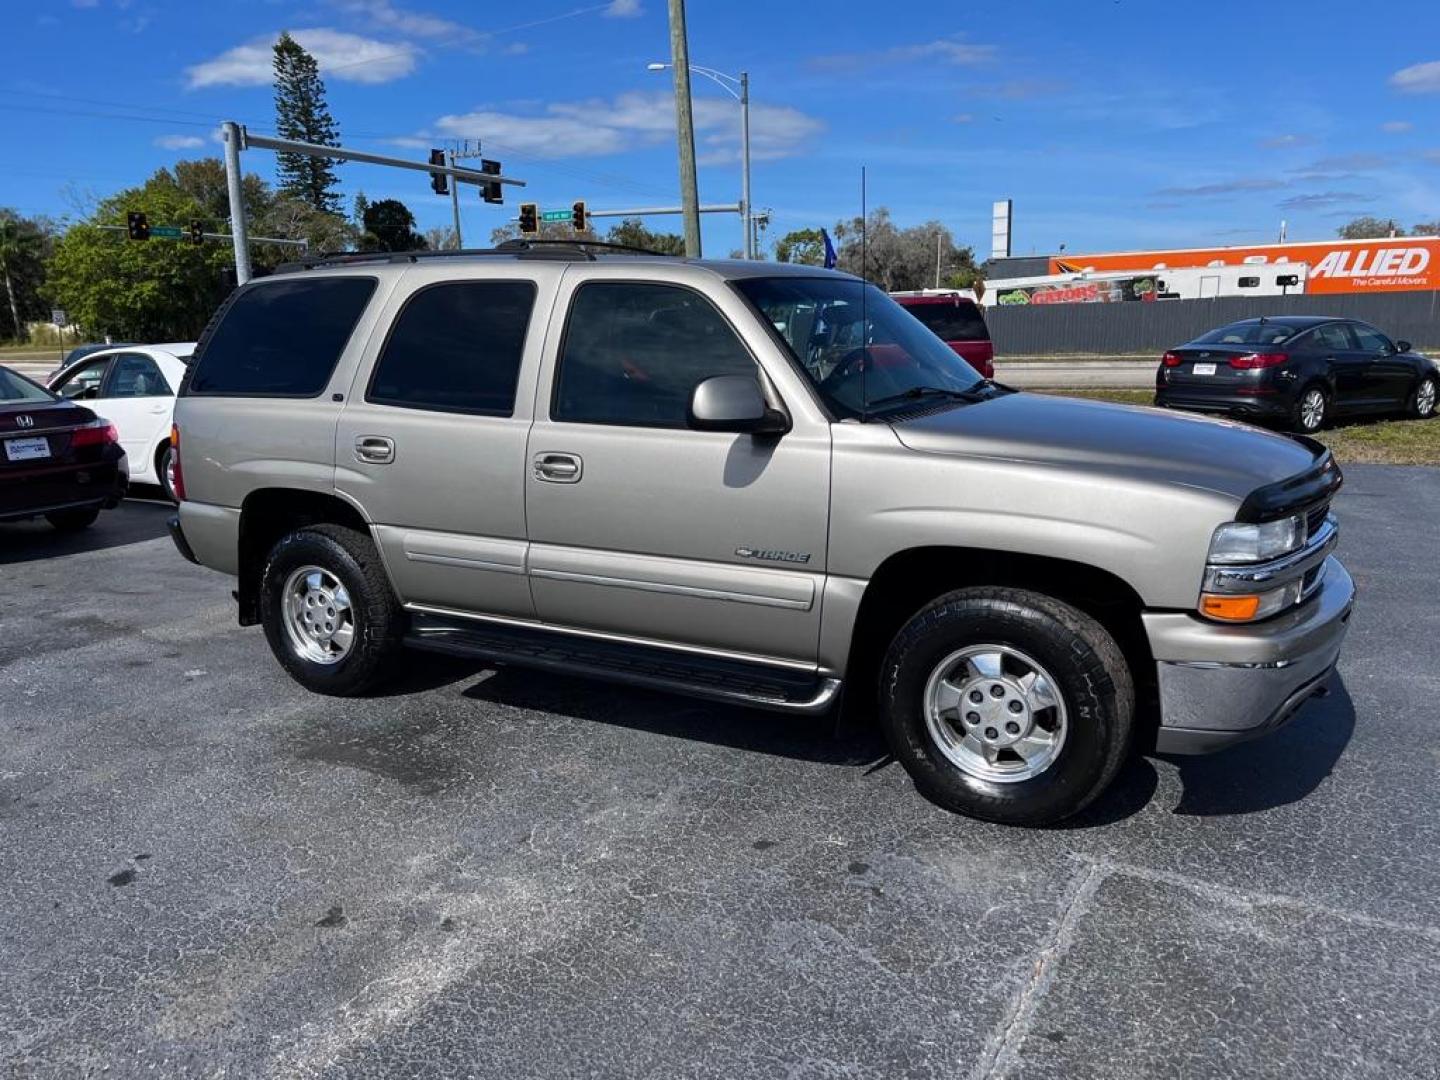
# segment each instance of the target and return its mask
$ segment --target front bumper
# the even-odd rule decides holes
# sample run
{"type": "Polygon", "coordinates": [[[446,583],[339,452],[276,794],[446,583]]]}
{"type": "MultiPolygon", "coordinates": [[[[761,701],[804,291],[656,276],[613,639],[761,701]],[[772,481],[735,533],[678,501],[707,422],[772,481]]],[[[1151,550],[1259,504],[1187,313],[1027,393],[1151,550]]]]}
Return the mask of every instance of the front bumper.
{"type": "Polygon", "coordinates": [[[1338,659],[1354,602],[1355,584],[1341,563],[1333,556],[1324,561],[1320,589],[1296,610],[1256,624],[1222,625],[1183,612],[1146,613],[1143,618],[1158,669],[1161,715],[1156,747],[1159,752],[1183,754],[1206,753],[1271,732],[1286,723],[1310,697],[1321,692],[1338,659]]]}

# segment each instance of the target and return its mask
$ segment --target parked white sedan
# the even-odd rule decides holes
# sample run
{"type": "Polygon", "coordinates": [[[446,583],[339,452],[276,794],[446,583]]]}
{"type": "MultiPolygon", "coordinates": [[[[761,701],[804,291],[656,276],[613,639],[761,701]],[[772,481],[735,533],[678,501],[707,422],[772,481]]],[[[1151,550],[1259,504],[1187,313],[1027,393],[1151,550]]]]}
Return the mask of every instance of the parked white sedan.
{"type": "Polygon", "coordinates": [[[47,383],[50,389],[68,399],[87,402],[92,409],[114,424],[129,460],[132,482],[160,484],[168,498],[174,499],[169,438],[171,429],[174,402],[195,343],[171,343],[145,346],[130,345],[92,353],[55,373],[47,383]]]}

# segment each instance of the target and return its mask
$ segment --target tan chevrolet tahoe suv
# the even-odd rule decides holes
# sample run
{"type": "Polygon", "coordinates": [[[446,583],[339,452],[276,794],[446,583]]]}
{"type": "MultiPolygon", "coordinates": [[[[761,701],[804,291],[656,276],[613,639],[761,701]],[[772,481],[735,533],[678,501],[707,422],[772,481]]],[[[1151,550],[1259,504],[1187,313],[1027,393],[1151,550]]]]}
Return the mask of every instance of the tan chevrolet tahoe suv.
{"type": "Polygon", "coordinates": [[[1355,589],[1332,551],[1338,534],[1328,506],[1342,478],[1323,447],[1227,422],[1016,392],[986,380],[883,292],[848,275],[809,267],[610,254],[572,245],[516,244],[489,252],[335,257],[289,268],[237,290],[204,334],[175,412],[179,513],[171,529],[182,555],[236,577],[240,623],[261,624],[278,662],[316,693],[359,695],[378,682],[405,646],[617,680],[782,712],[819,713],[840,702],[878,720],[894,754],[930,799],[978,818],[1035,825],[1074,814],[1104,791],[1132,746],[1193,754],[1273,730],[1323,687],[1337,660],[1355,589]]]}

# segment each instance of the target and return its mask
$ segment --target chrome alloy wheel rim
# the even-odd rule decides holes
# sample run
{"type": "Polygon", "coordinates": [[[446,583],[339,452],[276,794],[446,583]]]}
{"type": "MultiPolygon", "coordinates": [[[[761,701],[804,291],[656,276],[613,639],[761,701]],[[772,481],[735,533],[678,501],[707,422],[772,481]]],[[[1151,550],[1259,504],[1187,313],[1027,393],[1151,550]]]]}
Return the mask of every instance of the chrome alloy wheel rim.
{"type": "Polygon", "coordinates": [[[1421,385],[1417,393],[1417,411],[1422,417],[1427,416],[1433,411],[1436,403],[1436,384],[1433,380],[1427,379],[1421,385]]]}
{"type": "Polygon", "coordinates": [[[1302,424],[1306,430],[1315,430],[1319,428],[1323,420],[1325,407],[1325,401],[1323,393],[1317,389],[1311,389],[1303,396],[1301,404],[1301,418],[1302,424]]]}
{"type": "Polygon", "coordinates": [[[327,665],[337,663],[347,656],[354,642],[355,630],[354,616],[348,591],[333,573],[316,566],[304,566],[292,572],[286,580],[282,592],[283,621],[290,646],[300,658],[327,665]]]}
{"type": "Polygon", "coordinates": [[[1040,775],[1052,765],[1063,748],[1067,732],[1067,712],[1056,681],[1044,667],[1026,653],[1008,646],[985,644],[964,648],[948,655],[933,670],[924,689],[924,706],[927,729],[933,743],[952,764],[973,778],[996,783],[1022,782],[1040,775]]]}
{"type": "Polygon", "coordinates": [[[175,454],[172,452],[166,455],[163,462],[164,470],[164,481],[167,492],[172,498],[175,498],[175,454]]]}

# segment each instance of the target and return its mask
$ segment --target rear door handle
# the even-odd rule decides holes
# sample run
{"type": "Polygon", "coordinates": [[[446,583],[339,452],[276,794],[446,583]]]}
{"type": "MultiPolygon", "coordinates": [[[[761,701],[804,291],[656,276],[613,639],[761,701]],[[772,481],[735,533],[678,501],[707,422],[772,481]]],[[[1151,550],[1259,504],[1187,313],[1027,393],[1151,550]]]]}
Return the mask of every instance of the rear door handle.
{"type": "Polygon", "coordinates": [[[364,463],[383,464],[393,462],[395,455],[395,448],[393,440],[387,437],[377,436],[360,436],[355,440],[354,453],[357,460],[364,463]]]}
{"type": "Polygon", "coordinates": [[[579,455],[563,452],[543,452],[536,455],[533,460],[534,475],[540,481],[571,484],[579,482],[583,473],[583,463],[579,455]]]}

